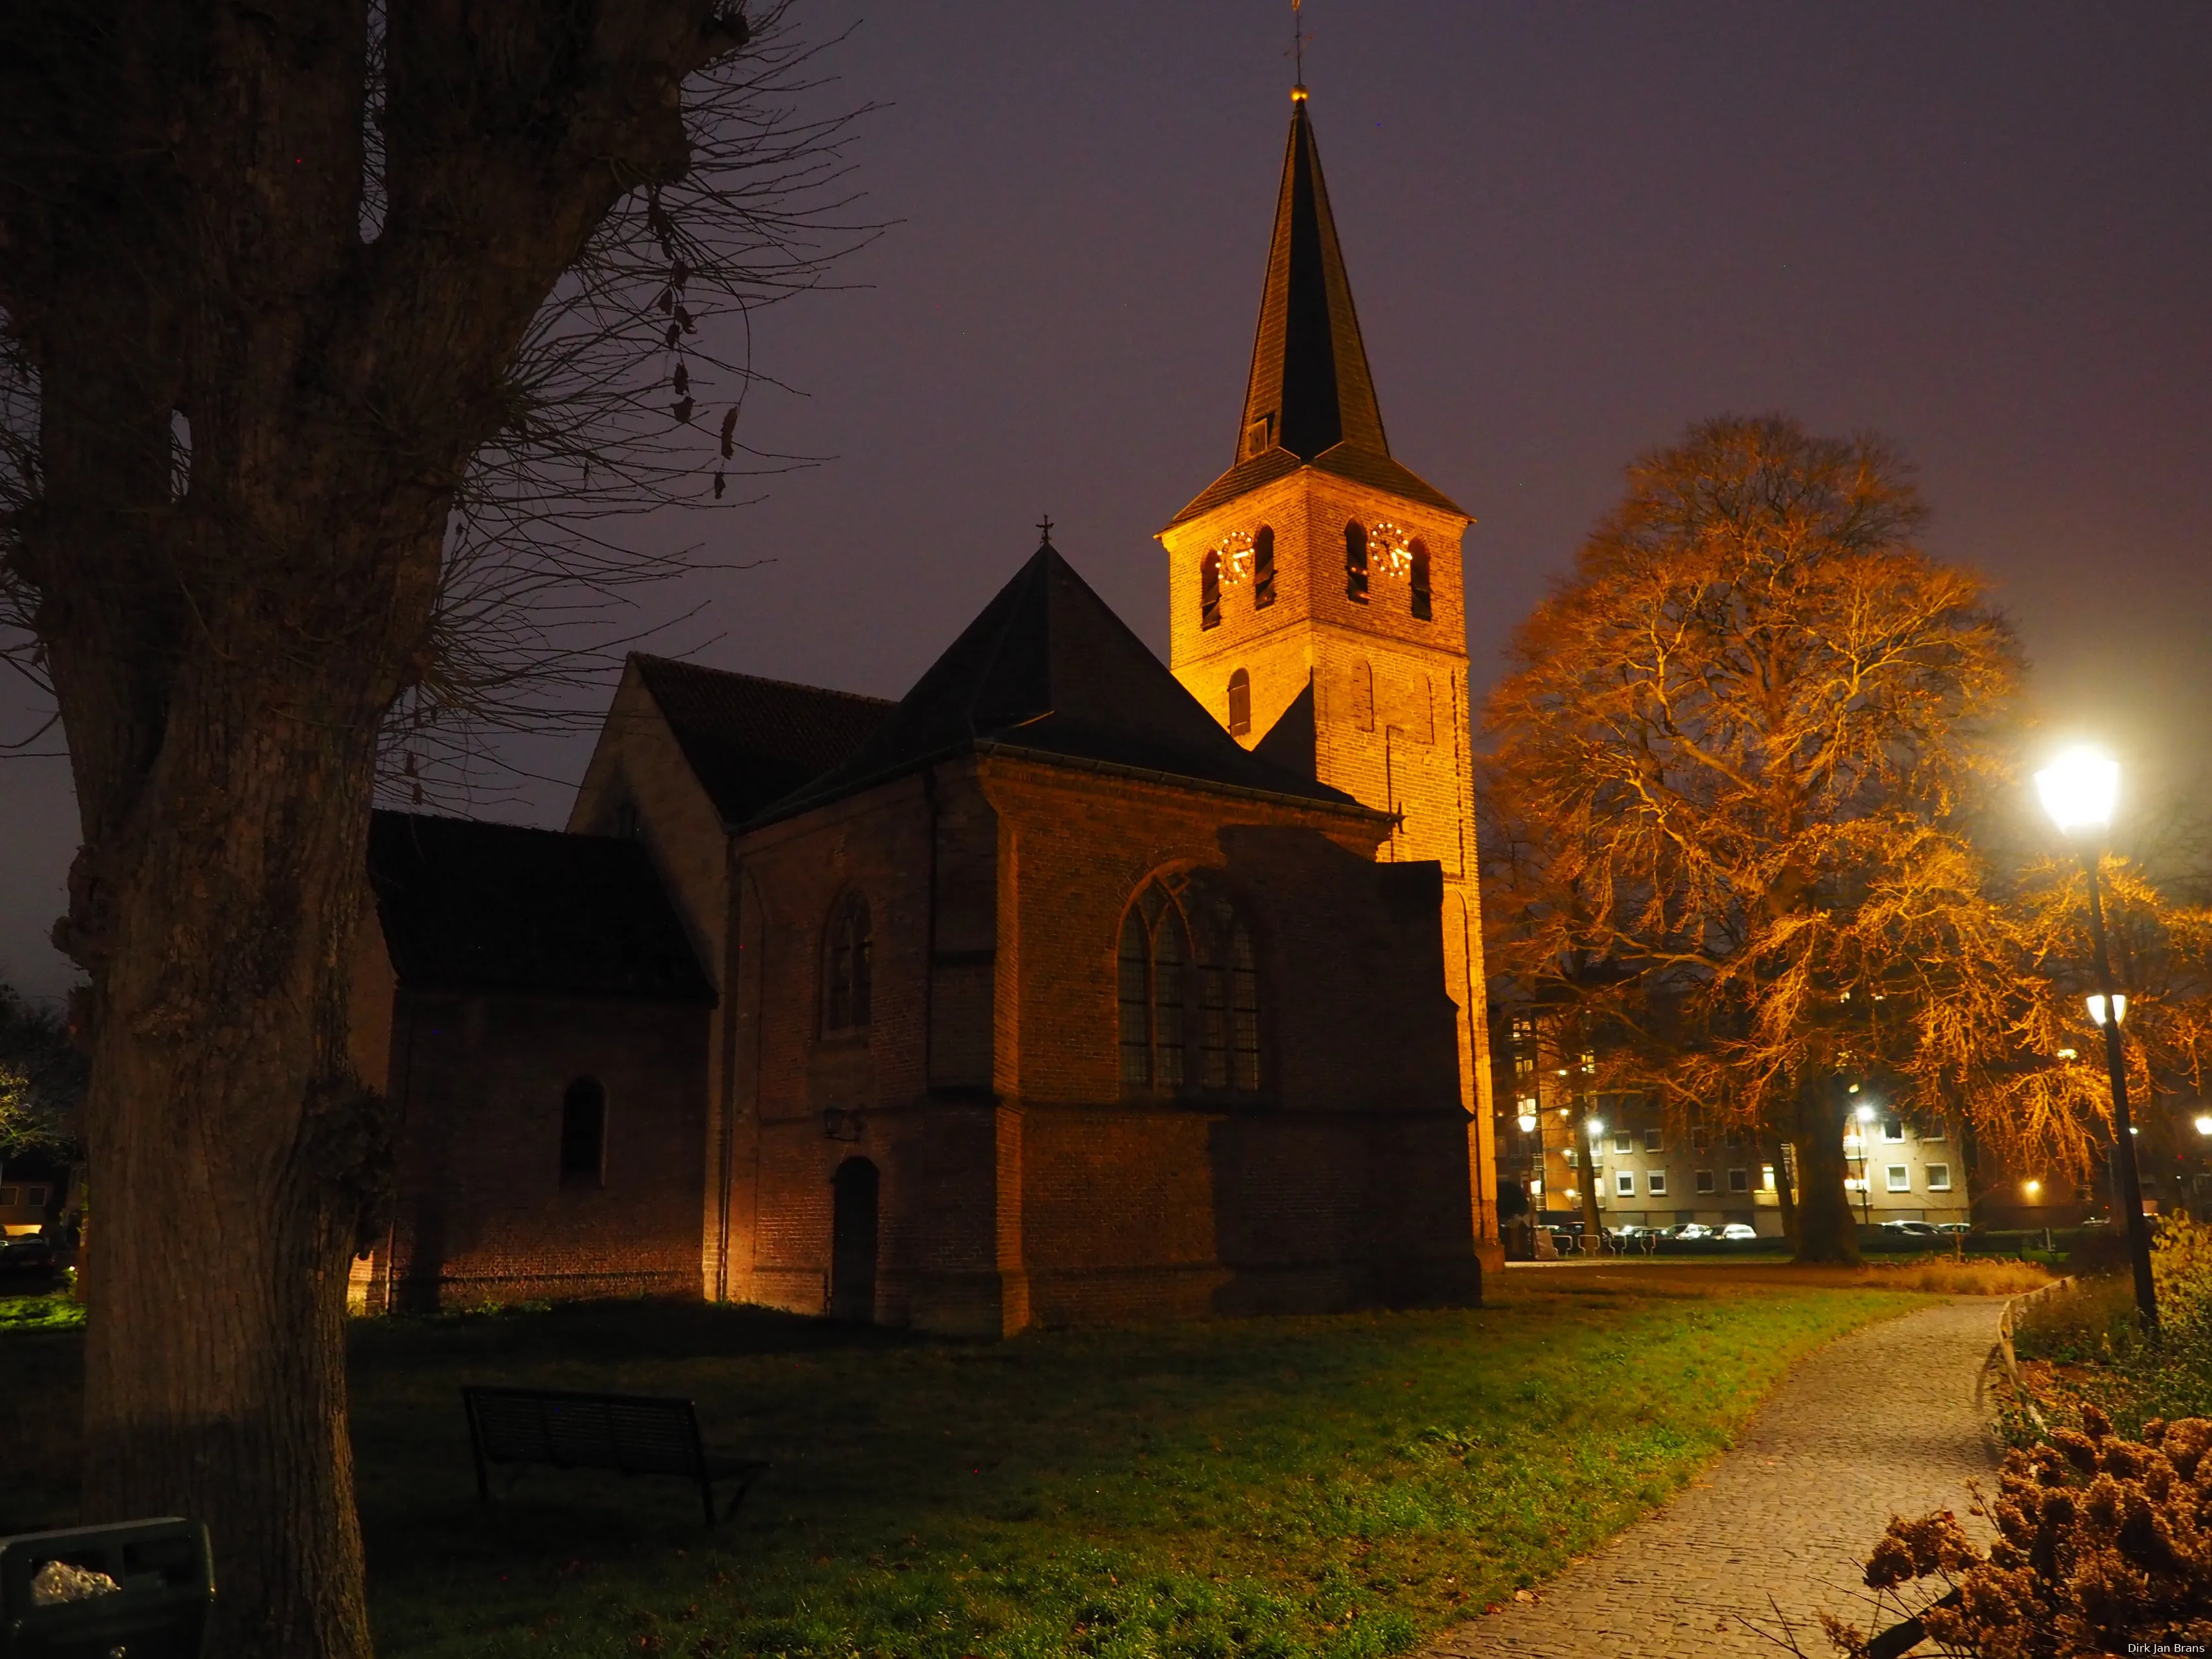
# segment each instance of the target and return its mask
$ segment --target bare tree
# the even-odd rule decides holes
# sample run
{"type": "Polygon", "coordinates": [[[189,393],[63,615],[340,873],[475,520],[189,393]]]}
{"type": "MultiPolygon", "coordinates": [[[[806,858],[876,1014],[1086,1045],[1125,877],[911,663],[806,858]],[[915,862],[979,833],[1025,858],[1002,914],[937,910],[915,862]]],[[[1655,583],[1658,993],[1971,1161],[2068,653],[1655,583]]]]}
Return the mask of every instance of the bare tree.
{"type": "Polygon", "coordinates": [[[1515,827],[1486,849],[1486,899],[1501,967],[1530,984],[1572,995],[1601,1031],[1601,1078],[1792,1142],[1796,1154],[1796,1233],[1804,1259],[1856,1260],[1841,1136],[1856,1091],[1932,1116],[1971,1116],[1986,1136],[2081,1161],[2081,1112],[2094,1085],[2039,1027],[2055,1014],[2016,917],[1997,899],[1970,834],[1972,812],[2011,775],[2003,723],[2021,673],[2015,645],[1970,574],[1932,561],[1909,539],[1925,514],[1903,463],[1875,440],[1820,440],[1774,418],[1713,421],[1631,468],[1627,496],[1583,548],[1577,570],[1519,629],[1513,670],[1489,700],[1491,818],[1515,827]]]}
{"type": "Polygon", "coordinates": [[[58,941],[90,975],[77,1017],[94,1061],[84,1128],[102,1209],[91,1238],[84,1506],[88,1517],[186,1511],[212,1522],[225,1577],[214,1652],[283,1656],[368,1653],[341,1364],[346,1264],[387,1188],[386,1105],[357,1076],[347,1042],[365,836],[381,747],[450,719],[520,719],[574,660],[574,611],[657,568],[622,549],[610,518],[672,495],[717,501],[749,459],[734,441],[744,362],[698,349],[712,308],[738,311],[813,281],[836,230],[834,127],[793,113],[802,55],[773,5],[749,19],[723,0],[493,0],[467,7],[367,0],[257,10],[100,0],[24,0],[0,12],[0,600],[30,636],[13,660],[50,684],[67,744],[82,829],[58,941]]]}

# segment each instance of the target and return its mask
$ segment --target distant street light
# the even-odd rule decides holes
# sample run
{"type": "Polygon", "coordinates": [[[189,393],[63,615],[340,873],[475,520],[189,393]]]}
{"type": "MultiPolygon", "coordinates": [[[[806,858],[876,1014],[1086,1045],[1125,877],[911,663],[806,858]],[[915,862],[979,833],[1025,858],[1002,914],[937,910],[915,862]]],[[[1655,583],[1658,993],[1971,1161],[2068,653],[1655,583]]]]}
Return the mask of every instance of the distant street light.
{"type": "Polygon", "coordinates": [[[2129,1115],[2121,1025],[2126,1009],[2111,973],[2097,868],[2103,836],[2111,822],[2118,792],[2118,763],[2089,750],[2075,750],[2035,775],[2035,781],[2045,808],[2059,830],[2075,842],[2086,875],[2097,992],[2088,999],[2092,1018],[2103,1031],[2114,1118],[2115,1199],[2124,1212],[2133,1268],[2137,1311],[2146,1331],[2156,1334],[2158,1316],[2150,1261],[2148,1227],[2143,1212],[2139,1174],[2129,1115]],[[2108,1022],[2104,1016],[2108,1006],[2114,1016],[2108,1022]]]}
{"type": "Polygon", "coordinates": [[[2201,1136],[2212,1137],[2212,1115],[2198,1115],[2194,1121],[2196,1128],[2201,1136]]]}

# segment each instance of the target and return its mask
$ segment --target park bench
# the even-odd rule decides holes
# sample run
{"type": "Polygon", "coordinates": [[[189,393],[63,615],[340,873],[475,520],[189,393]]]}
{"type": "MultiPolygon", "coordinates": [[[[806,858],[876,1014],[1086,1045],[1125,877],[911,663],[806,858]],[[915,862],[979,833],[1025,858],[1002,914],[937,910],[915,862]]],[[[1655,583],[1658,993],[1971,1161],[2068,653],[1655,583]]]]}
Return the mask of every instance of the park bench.
{"type": "Polygon", "coordinates": [[[728,1480],[736,1485],[725,1515],[732,1514],[769,1465],[763,1461],[711,1454],[702,1445],[695,1407],[688,1400],[507,1388],[463,1388],[481,1502],[490,1502],[489,1466],[542,1464],[561,1468],[595,1468],[629,1474],[668,1474],[697,1481],[708,1525],[716,1521],[714,1482],[728,1480]]]}

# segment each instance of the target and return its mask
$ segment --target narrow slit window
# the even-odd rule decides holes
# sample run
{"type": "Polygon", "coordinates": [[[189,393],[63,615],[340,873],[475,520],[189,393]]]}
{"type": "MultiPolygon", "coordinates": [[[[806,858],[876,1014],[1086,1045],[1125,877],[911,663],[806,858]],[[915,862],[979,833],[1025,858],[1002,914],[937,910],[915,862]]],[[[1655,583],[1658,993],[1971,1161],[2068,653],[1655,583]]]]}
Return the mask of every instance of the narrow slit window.
{"type": "Polygon", "coordinates": [[[1230,1084],[1228,975],[1223,968],[1209,964],[1199,968],[1202,1061],[1201,1083],[1209,1090],[1225,1090],[1230,1084]]]}
{"type": "Polygon", "coordinates": [[[1413,542],[1410,550],[1410,593],[1411,614],[1416,620],[1432,620],[1432,593],[1431,581],[1431,557],[1424,542],[1417,538],[1413,542]]]}
{"type": "Polygon", "coordinates": [[[1151,1002],[1149,987],[1149,939],[1141,914],[1133,906],[1126,918],[1121,934],[1118,963],[1120,1020],[1121,1076],[1124,1085],[1143,1088],[1151,1083],[1151,1002]]]}
{"type": "Polygon", "coordinates": [[[844,1031],[866,1028],[872,1021],[872,933],[868,907],[863,896],[853,892],[841,901],[831,922],[823,1024],[826,1031],[844,1031]]]}
{"type": "Polygon", "coordinates": [[[1230,983],[1233,1044],[1234,1085],[1240,1091],[1257,1091],[1261,1081],[1260,1060],[1258,981],[1254,954],[1249,936],[1240,926],[1232,931],[1230,983]]]}
{"type": "Polygon", "coordinates": [[[1239,667],[1231,673],[1228,684],[1228,731],[1234,735],[1245,735],[1250,731],[1251,724],[1249,676],[1246,670],[1239,667]]]}
{"type": "Polygon", "coordinates": [[[1178,1090],[1185,1084],[1185,969],[1189,955],[1180,915],[1171,908],[1163,913],[1155,931],[1152,952],[1155,1077],[1158,1085],[1164,1090],[1178,1090]]]}
{"type": "Polygon", "coordinates": [[[1254,586],[1254,607],[1255,611],[1268,608],[1275,601],[1274,534],[1271,527],[1262,526],[1255,535],[1253,552],[1254,586]]]}
{"type": "Polygon", "coordinates": [[[1344,531],[1346,588],[1347,598],[1357,604],[1367,604],[1369,597],[1369,575],[1367,534],[1364,526],[1356,521],[1347,522],[1344,531]]]}
{"type": "Polygon", "coordinates": [[[1200,574],[1200,624],[1202,631],[1215,629],[1221,623],[1221,561],[1218,552],[1209,550],[1201,561],[1200,574]]]}

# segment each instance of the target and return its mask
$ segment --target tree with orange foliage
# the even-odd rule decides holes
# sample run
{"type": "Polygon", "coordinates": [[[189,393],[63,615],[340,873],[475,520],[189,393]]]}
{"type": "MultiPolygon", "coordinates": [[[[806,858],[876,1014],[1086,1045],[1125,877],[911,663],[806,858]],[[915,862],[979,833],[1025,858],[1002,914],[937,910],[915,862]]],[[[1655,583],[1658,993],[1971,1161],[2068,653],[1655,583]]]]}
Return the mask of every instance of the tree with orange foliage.
{"type": "Polygon", "coordinates": [[[1583,548],[1576,569],[1521,626],[1510,647],[1514,670],[1490,696],[1485,896],[1493,963],[1522,990],[1603,1033],[1599,1085],[1651,1091],[1678,1114],[1745,1125],[1795,1145],[1798,1165],[1796,1238],[1801,1260],[1857,1260],[1841,1138],[1856,1089],[1897,1110],[1971,1123],[1984,1140],[2085,1164],[2084,1117],[2100,1091],[2092,1067],[2058,1056],[2062,1018],[2016,909],[2001,902],[1968,830],[1972,815],[2011,777],[2008,720],[2022,670],[2015,641],[1971,572],[1933,560],[1911,541],[1926,513],[1905,462],[1877,440],[1815,438],[1784,418],[1714,420],[1631,466],[1626,496],[1583,548]]]}

